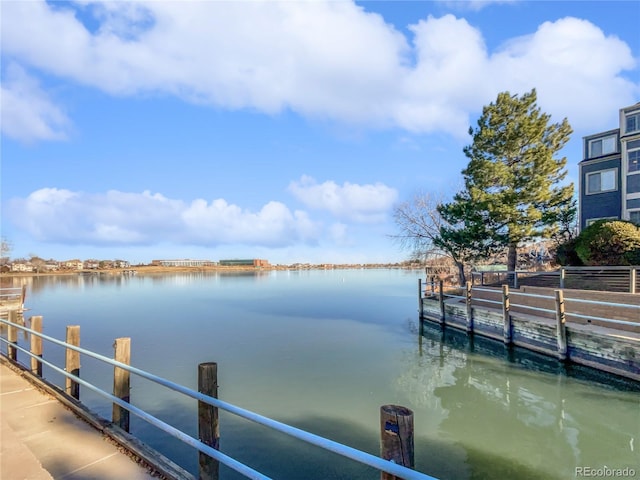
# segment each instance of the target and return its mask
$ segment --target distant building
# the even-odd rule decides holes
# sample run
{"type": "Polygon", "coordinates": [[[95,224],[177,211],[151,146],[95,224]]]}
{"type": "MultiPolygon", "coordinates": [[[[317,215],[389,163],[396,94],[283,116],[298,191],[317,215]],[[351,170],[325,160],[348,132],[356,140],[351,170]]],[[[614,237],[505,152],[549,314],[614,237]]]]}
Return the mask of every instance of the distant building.
{"type": "Polygon", "coordinates": [[[76,270],[82,270],[83,268],[83,263],[82,261],[77,259],[72,259],[74,260],[70,260],[63,262],[63,266],[67,269],[76,270]]]}
{"type": "Polygon", "coordinates": [[[32,272],[34,271],[34,267],[31,263],[31,262],[24,260],[17,260],[12,263],[11,267],[11,271],[14,272],[32,272]]]}
{"type": "Polygon", "coordinates": [[[91,260],[85,260],[83,264],[84,269],[98,269],[100,265],[100,264],[99,260],[93,259],[89,259],[91,260]]]}
{"type": "Polygon", "coordinates": [[[618,219],[629,220],[640,225],[640,102],[635,105],[623,108],[619,112],[619,128],[587,136],[583,140],[583,159],[579,165],[580,178],[579,185],[579,229],[584,229],[596,220],[605,219],[618,219]]]}
{"type": "Polygon", "coordinates": [[[220,260],[219,263],[220,266],[244,266],[263,267],[267,267],[270,265],[268,261],[263,259],[228,259],[224,260],[220,260]]]}
{"type": "Polygon", "coordinates": [[[208,260],[202,260],[180,259],[174,260],[153,260],[151,265],[170,267],[194,267],[215,266],[215,262],[208,260]]]}

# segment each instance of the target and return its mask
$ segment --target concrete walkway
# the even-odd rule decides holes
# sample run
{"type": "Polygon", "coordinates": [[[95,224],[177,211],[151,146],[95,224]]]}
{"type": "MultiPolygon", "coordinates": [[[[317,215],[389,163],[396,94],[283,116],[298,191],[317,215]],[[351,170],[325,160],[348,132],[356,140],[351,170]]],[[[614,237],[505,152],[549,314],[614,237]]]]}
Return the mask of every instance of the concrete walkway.
{"type": "Polygon", "coordinates": [[[140,480],[156,478],[145,467],[138,464],[100,432],[80,419],[55,399],[41,392],[25,379],[2,363],[0,369],[0,479],[5,480],[40,480],[55,479],[76,480],[85,479],[108,480],[140,480]]]}

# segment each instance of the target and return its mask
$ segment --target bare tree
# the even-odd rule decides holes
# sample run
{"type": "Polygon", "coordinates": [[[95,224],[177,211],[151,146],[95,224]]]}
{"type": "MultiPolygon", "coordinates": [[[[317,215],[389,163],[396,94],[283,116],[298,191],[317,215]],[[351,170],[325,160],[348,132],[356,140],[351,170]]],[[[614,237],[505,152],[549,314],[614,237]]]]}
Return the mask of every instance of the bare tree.
{"type": "Polygon", "coordinates": [[[0,257],[8,257],[12,249],[12,245],[11,244],[7,239],[7,238],[3,236],[0,240],[0,257]]]}
{"type": "Polygon", "coordinates": [[[35,267],[36,271],[36,273],[40,273],[44,267],[46,263],[46,261],[35,254],[33,253],[29,253],[30,259],[30,263],[35,267]]]}
{"type": "Polygon", "coordinates": [[[453,241],[445,241],[441,234],[443,228],[453,228],[441,217],[437,206],[442,204],[442,196],[424,192],[418,192],[408,201],[398,204],[394,209],[393,216],[400,233],[390,237],[398,242],[401,247],[411,250],[414,258],[420,258],[424,260],[444,257],[449,258],[458,271],[458,280],[461,285],[466,284],[465,264],[475,257],[475,253],[464,245],[453,241]]]}

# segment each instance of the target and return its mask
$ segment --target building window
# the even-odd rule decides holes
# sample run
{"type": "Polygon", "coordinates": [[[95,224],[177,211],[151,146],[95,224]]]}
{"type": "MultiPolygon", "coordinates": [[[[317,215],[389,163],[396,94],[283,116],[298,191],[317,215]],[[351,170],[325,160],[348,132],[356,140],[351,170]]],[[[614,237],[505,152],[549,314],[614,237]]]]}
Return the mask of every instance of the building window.
{"type": "Polygon", "coordinates": [[[594,194],[617,190],[617,169],[610,169],[591,173],[587,173],[586,177],[587,189],[587,194],[594,194]]]}
{"type": "Polygon", "coordinates": [[[640,172],[640,140],[635,140],[637,141],[628,142],[627,147],[627,172],[629,173],[640,172]]]}
{"type": "Polygon", "coordinates": [[[615,134],[607,137],[597,139],[589,141],[589,158],[593,158],[613,153],[617,151],[616,145],[617,141],[615,134]]]}
{"type": "Polygon", "coordinates": [[[633,223],[640,226],[640,210],[629,211],[629,220],[633,223]]]}
{"type": "Polygon", "coordinates": [[[628,133],[634,132],[640,130],[640,110],[627,115],[626,118],[626,127],[625,132],[628,133]]]}

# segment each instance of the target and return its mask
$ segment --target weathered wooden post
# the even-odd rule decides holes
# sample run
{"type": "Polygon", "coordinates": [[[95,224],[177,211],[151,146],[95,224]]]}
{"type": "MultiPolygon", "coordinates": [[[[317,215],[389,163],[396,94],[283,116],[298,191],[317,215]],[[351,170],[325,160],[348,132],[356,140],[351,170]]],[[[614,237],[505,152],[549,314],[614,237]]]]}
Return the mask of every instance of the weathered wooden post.
{"type": "MultiPolygon", "coordinates": [[[[33,356],[31,358],[31,372],[37,376],[42,377],[42,363],[38,359],[43,357],[42,337],[32,333],[30,336],[30,351],[33,356]]],[[[32,316],[30,319],[31,330],[32,330],[40,334],[42,333],[42,316],[32,316]]]]}
{"type": "MultiPolygon", "coordinates": [[[[66,357],[65,368],[66,372],[79,377],[80,373],[80,353],[77,351],[66,347],[66,357]]],[[[80,326],[66,326],[66,343],[75,346],[80,346],[80,326]]],[[[76,399],[79,399],[80,393],[80,385],[69,377],[65,377],[65,392],[69,395],[76,399]]]]}
{"type": "Polygon", "coordinates": [[[513,288],[516,289],[518,289],[518,272],[516,271],[514,271],[514,284],[513,288]]]}
{"type": "Polygon", "coordinates": [[[440,317],[440,323],[443,324],[445,323],[445,308],[444,299],[443,284],[443,280],[439,280],[439,295],[440,317]]]}
{"type": "MultiPolygon", "coordinates": [[[[114,372],[113,395],[130,404],[130,372],[120,367],[114,366],[114,372]]],[[[131,338],[116,338],[114,345],[114,360],[124,364],[129,365],[131,360],[130,352],[131,338]]],[[[128,433],[130,430],[130,412],[126,409],[114,403],[112,407],[112,422],[128,433]]]]}
{"type": "Polygon", "coordinates": [[[26,299],[26,289],[27,287],[25,283],[23,286],[22,284],[21,295],[21,303],[20,301],[21,308],[24,308],[24,304],[26,299]]]}
{"type": "Polygon", "coordinates": [[[420,321],[423,317],[424,309],[423,301],[422,288],[422,281],[420,277],[418,280],[418,303],[419,317],[420,321]]]}
{"type": "Polygon", "coordinates": [[[472,298],[472,282],[467,280],[466,285],[466,331],[470,333],[473,332],[473,327],[474,327],[473,323],[472,298]]]}
{"type": "MultiPolygon", "coordinates": [[[[203,402],[199,400],[198,405],[198,429],[200,441],[219,451],[219,441],[220,435],[219,431],[218,408],[203,402]]],[[[199,364],[198,369],[198,391],[211,397],[217,398],[218,394],[217,373],[217,363],[213,362],[199,364]]],[[[217,480],[219,477],[219,462],[199,451],[199,480],[217,480]]]]}
{"type": "Polygon", "coordinates": [[[637,268],[635,267],[630,267],[630,285],[629,292],[633,294],[637,293],[636,292],[637,276],[637,268]]]}
{"type": "MultiPolygon", "coordinates": [[[[381,440],[380,444],[381,454],[381,458],[409,468],[414,468],[414,424],[413,411],[405,407],[396,405],[385,405],[380,408],[380,424],[381,440]]],[[[381,472],[381,480],[400,480],[395,476],[385,472],[381,472]]]]}
{"type": "Polygon", "coordinates": [[[560,270],[560,277],[559,288],[561,289],[565,288],[565,278],[566,272],[564,267],[563,266],[560,270]]]}
{"type": "Polygon", "coordinates": [[[557,323],[557,335],[558,355],[558,359],[562,361],[566,360],[567,356],[566,324],[565,308],[563,294],[563,290],[555,290],[556,317],[557,323]]]}
{"type": "Polygon", "coordinates": [[[484,278],[485,274],[484,272],[485,271],[481,272],[481,286],[484,286],[485,284],[484,278]]]}
{"type": "Polygon", "coordinates": [[[503,313],[504,335],[504,343],[508,345],[512,340],[512,329],[510,311],[509,287],[506,283],[502,287],[502,301],[503,313]]]}
{"type": "Polygon", "coordinates": [[[9,359],[13,361],[17,361],[18,328],[14,326],[19,322],[17,320],[18,316],[18,312],[14,310],[8,312],[8,317],[9,323],[7,331],[7,339],[8,343],[7,352],[9,359]]]}

